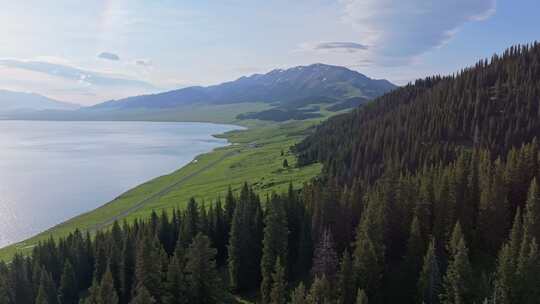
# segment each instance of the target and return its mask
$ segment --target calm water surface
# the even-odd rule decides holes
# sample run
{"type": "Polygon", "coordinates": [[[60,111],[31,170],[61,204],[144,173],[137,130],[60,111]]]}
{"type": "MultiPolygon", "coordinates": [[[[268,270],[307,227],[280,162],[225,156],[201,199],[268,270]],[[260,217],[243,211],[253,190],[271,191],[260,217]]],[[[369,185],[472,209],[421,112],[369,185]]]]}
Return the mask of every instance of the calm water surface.
{"type": "Polygon", "coordinates": [[[0,121],[0,247],[23,239],[55,225],[71,217],[92,209],[112,199],[128,189],[149,179],[171,172],[188,163],[197,155],[227,144],[226,140],[214,138],[211,134],[217,134],[239,128],[234,126],[202,123],[107,122],[46,122],[24,121],[0,121]]]}

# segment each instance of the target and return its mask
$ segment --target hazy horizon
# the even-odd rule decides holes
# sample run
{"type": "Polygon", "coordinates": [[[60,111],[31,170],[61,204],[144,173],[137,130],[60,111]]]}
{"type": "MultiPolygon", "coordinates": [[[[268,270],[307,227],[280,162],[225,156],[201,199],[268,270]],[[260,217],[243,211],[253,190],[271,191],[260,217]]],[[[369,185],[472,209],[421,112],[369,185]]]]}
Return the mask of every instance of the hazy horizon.
{"type": "Polygon", "coordinates": [[[0,28],[3,39],[0,51],[0,89],[36,93],[61,101],[87,105],[134,95],[153,93],[195,85],[205,86],[232,80],[245,75],[318,62],[348,67],[373,78],[384,78],[398,85],[429,75],[451,73],[514,44],[531,42],[537,38],[534,32],[540,22],[535,16],[535,1],[530,0],[514,3],[493,0],[426,1],[418,0],[402,3],[386,0],[288,1],[257,2],[233,1],[214,3],[202,1],[162,1],[156,2],[113,0],[83,2],[59,1],[52,4],[39,1],[9,2],[0,13],[4,26],[0,28]]]}

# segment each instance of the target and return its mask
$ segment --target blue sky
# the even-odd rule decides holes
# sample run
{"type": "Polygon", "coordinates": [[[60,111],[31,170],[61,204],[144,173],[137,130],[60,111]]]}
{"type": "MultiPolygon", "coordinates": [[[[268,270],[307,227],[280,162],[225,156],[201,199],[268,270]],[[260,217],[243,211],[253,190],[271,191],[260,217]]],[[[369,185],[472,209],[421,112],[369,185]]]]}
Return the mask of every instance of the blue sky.
{"type": "Polygon", "coordinates": [[[319,62],[346,66],[375,78],[385,78],[401,85],[426,75],[451,73],[516,43],[528,43],[540,38],[540,19],[537,15],[540,5],[537,0],[406,0],[327,0],[263,1],[147,0],[102,0],[86,1],[64,0],[48,1],[6,1],[0,14],[0,89],[40,93],[61,100],[84,104],[91,104],[110,99],[195,85],[215,84],[249,74],[319,62]]]}

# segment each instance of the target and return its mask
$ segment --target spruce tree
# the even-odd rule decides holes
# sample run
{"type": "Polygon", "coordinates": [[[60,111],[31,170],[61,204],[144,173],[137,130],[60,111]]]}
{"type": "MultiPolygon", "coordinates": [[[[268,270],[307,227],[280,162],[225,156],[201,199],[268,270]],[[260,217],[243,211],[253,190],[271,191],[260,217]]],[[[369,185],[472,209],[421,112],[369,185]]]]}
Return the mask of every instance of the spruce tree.
{"type": "Polygon", "coordinates": [[[312,304],[312,303],[321,304],[330,304],[335,298],[332,292],[330,283],[324,275],[321,277],[316,277],[312,284],[309,292],[306,299],[306,302],[312,304]]]}
{"type": "Polygon", "coordinates": [[[249,290],[254,288],[259,285],[260,279],[260,272],[263,230],[262,210],[259,199],[245,183],[236,206],[231,227],[228,250],[228,257],[229,282],[233,290],[249,290]]]}
{"type": "Polygon", "coordinates": [[[333,280],[336,274],[339,263],[332,235],[329,229],[326,229],[320,239],[319,243],[316,248],[314,254],[313,262],[312,273],[314,277],[320,277],[325,276],[328,280],[333,280]]]}
{"type": "Polygon", "coordinates": [[[188,297],[188,285],[185,273],[185,259],[182,246],[178,246],[175,251],[174,255],[171,259],[171,261],[168,267],[165,285],[165,293],[163,301],[164,304],[182,304],[187,303],[188,297]]]}
{"type": "Polygon", "coordinates": [[[161,284],[161,267],[156,264],[162,260],[159,253],[160,245],[153,236],[143,234],[137,242],[137,248],[135,266],[135,286],[134,293],[138,289],[143,286],[157,302],[159,301],[162,287],[161,284]]]}
{"type": "Polygon", "coordinates": [[[282,262],[280,257],[278,257],[275,264],[274,271],[272,275],[272,285],[270,295],[270,299],[269,304],[286,304],[286,291],[287,285],[285,275],[285,268],[282,262]]]}
{"type": "Polygon", "coordinates": [[[207,236],[199,233],[194,239],[186,253],[186,261],[187,259],[186,270],[187,278],[190,294],[189,303],[198,304],[209,304],[219,302],[223,294],[223,292],[217,271],[215,262],[216,250],[211,247],[210,241],[207,236]]]}
{"type": "Polygon", "coordinates": [[[532,180],[529,188],[527,201],[526,204],[523,221],[524,230],[524,234],[531,238],[540,239],[540,192],[538,188],[538,184],[536,178],[532,180]]]}
{"type": "Polygon", "coordinates": [[[69,304],[78,303],[78,292],[77,281],[72,265],[69,261],[65,261],[64,267],[61,278],[59,290],[59,304],[69,304]]]}
{"type": "Polygon", "coordinates": [[[128,303],[131,304],[152,304],[156,303],[156,301],[151,295],[149,291],[142,285],[140,285],[136,290],[136,294],[133,299],[128,303]]]}
{"type": "Polygon", "coordinates": [[[356,304],[368,304],[368,298],[364,290],[359,288],[356,297],[356,304]]]}
{"type": "Polygon", "coordinates": [[[458,304],[470,302],[471,300],[472,272],[468,255],[468,250],[462,235],[457,245],[453,248],[451,257],[448,268],[443,281],[443,290],[441,296],[441,303],[446,304],[458,304]]]}
{"type": "Polygon", "coordinates": [[[101,281],[99,288],[99,292],[100,304],[118,304],[119,300],[117,292],[115,288],[112,273],[108,266],[107,269],[101,281]]]}
{"type": "Polygon", "coordinates": [[[292,292],[290,298],[290,303],[293,304],[308,304],[306,297],[306,292],[305,288],[304,283],[300,282],[300,283],[292,292]]]}
{"type": "Polygon", "coordinates": [[[424,257],[424,261],[421,273],[419,278],[418,285],[418,302],[428,304],[432,304],[439,303],[439,295],[441,282],[439,266],[437,256],[436,257],[435,241],[436,240],[432,239],[429,245],[426,253],[424,257]]]}
{"type": "Polygon", "coordinates": [[[42,271],[39,284],[39,287],[36,298],[36,304],[54,304],[58,303],[56,287],[54,283],[50,274],[46,271],[42,271]]]}
{"type": "Polygon", "coordinates": [[[275,265],[277,260],[281,260],[286,266],[287,261],[288,245],[287,247],[288,237],[287,217],[283,203],[274,193],[267,205],[267,210],[265,218],[264,236],[263,243],[263,254],[261,260],[261,272],[262,276],[261,293],[262,302],[267,304],[270,300],[270,294],[273,283],[272,279],[275,265]]]}
{"type": "Polygon", "coordinates": [[[353,267],[351,257],[347,250],[345,250],[342,257],[340,267],[338,274],[338,280],[337,286],[339,293],[338,304],[353,304],[356,296],[355,291],[356,284],[355,280],[355,276],[353,272],[353,267]]]}

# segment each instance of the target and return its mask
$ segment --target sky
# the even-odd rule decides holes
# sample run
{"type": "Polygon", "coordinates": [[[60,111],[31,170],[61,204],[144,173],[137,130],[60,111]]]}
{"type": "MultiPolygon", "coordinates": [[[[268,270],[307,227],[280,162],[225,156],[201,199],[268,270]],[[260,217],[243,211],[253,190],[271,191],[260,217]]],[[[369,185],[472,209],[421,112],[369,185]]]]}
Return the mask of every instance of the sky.
{"type": "Polygon", "coordinates": [[[87,105],[134,95],[153,93],[195,85],[212,85],[255,73],[264,73],[274,69],[321,63],[345,66],[373,78],[385,78],[399,85],[430,75],[452,73],[515,44],[532,42],[540,37],[540,2],[536,0],[305,0],[286,1],[282,0],[222,0],[218,1],[196,0],[94,0],[90,1],[68,0],[43,1],[39,0],[1,1],[3,8],[0,12],[0,89],[37,93],[63,101],[87,105]]]}

